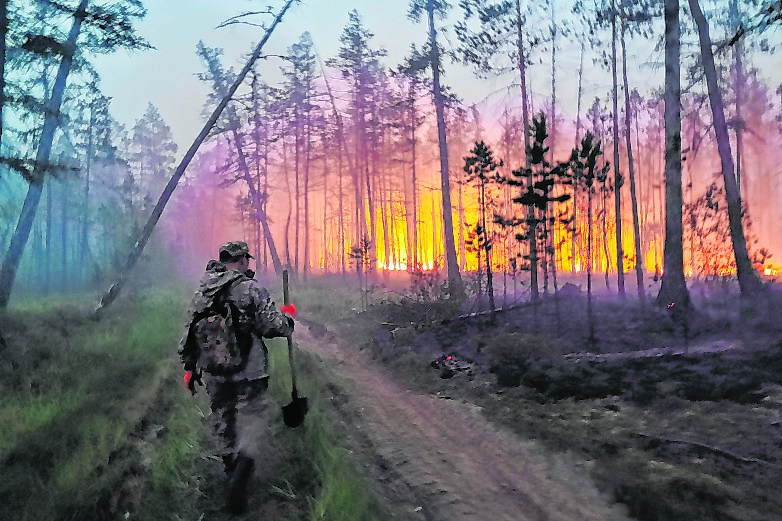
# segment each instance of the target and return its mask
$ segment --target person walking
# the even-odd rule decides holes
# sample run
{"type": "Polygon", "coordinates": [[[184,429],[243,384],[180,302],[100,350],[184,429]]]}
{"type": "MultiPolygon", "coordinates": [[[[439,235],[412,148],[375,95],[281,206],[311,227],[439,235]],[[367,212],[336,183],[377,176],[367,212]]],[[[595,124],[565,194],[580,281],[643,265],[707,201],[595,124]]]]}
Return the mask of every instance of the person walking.
{"type": "Polygon", "coordinates": [[[268,388],[268,352],[262,338],[285,337],[291,335],[294,329],[295,307],[291,304],[278,311],[267,289],[257,282],[249,266],[251,256],[246,242],[232,241],[219,248],[219,260],[210,260],[189,308],[185,334],[179,344],[178,352],[185,371],[184,385],[192,394],[196,394],[196,384],[205,385],[211,407],[211,427],[218,455],[222,458],[227,481],[225,503],[226,511],[241,514],[247,507],[247,484],[253,473],[255,456],[266,427],[266,392],[268,388]]]}

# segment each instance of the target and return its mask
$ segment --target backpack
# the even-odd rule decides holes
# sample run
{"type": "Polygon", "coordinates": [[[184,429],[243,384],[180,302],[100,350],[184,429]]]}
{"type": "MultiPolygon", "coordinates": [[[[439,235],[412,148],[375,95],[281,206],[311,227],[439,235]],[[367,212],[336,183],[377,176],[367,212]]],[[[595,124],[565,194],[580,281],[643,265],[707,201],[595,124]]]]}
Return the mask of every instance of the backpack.
{"type": "Polygon", "coordinates": [[[190,333],[199,353],[199,364],[207,373],[215,375],[231,375],[243,369],[247,362],[245,343],[241,342],[235,327],[239,316],[239,312],[235,304],[226,298],[216,298],[208,308],[194,316],[190,329],[190,333]]]}

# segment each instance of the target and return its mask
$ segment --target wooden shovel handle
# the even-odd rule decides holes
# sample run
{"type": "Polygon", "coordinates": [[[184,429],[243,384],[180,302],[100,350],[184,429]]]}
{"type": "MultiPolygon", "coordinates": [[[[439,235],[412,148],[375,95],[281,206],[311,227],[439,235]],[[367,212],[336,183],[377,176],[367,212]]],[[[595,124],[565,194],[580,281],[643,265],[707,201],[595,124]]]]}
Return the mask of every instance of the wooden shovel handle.
{"type": "MultiPolygon", "coordinates": [[[[295,399],[298,395],[296,383],[296,376],[293,361],[293,356],[292,352],[293,350],[292,333],[287,336],[288,357],[292,383],[292,395],[295,399]]],[[[288,281],[288,271],[284,269],[282,274],[283,292],[283,302],[285,306],[290,303],[288,281]]]]}
{"type": "Polygon", "coordinates": [[[290,304],[289,292],[288,279],[288,271],[284,269],[282,273],[283,295],[283,301],[284,305],[290,304]]]}

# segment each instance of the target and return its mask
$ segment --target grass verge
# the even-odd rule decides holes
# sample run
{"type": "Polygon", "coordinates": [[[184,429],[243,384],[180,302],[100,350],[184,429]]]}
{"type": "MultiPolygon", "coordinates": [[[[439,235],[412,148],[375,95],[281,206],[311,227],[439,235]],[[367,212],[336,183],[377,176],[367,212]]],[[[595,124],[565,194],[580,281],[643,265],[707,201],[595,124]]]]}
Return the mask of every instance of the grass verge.
{"type": "Polygon", "coordinates": [[[300,505],[294,510],[302,513],[298,519],[341,521],[370,521],[390,518],[367,480],[355,465],[321,404],[321,398],[330,382],[330,378],[319,361],[303,351],[296,349],[295,358],[299,395],[308,397],[309,410],[303,425],[294,429],[287,428],[283,424],[280,408],[291,401],[291,386],[285,341],[280,338],[268,342],[271,355],[272,382],[270,391],[275,413],[272,418],[272,434],[288,456],[272,482],[280,496],[287,496],[287,500],[300,505]]]}
{"type": "MultiPolygon", "coordinates": [[[[181,387],[181,369],[175,356],[187,297],[176,291],[159,290],[116,302],[99,322],[91,320],[92,296],[75,297],[57,302],[41,300],[19,302],[7,311],[2,326],[8,345],[0,360],[0,518],[12,521],[142,519],[199,519],[204,513],[200,507],[209,486],[205,469],[215,461],[210,453],[206,401],[193,399],[181,387]]],[[[300,388],[311,404],[304,426],[297,429],[285,429],[279,408],[291,399],[284,339],[272,341],[272,373],[271,406],[275,412],[270,433],[283,455],[269,489],[258,493],[282,505],[274,519],[373,520],[386,518],[368,483],[360,476],[319,404],[319,390],[326,384],[320,366],[303,353],[297,353],[300,388]]]]}

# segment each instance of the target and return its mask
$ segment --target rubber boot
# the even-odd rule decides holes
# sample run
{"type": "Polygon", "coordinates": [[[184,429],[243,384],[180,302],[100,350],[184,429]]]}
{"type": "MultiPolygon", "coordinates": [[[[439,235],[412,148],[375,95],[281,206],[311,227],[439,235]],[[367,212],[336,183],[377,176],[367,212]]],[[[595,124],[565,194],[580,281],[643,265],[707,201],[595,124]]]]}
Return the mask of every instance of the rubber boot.
{"type": "Polygon", "coordinates": [[[230,513],[235,514],[240,514],[245,512],[247,508],[247,486],[253,471],[254,463],[253,459],[243,454],[239,454],[236,459],[235,463],[231,472],[229,473],[226,494],[225,510],[230,513]]]}

